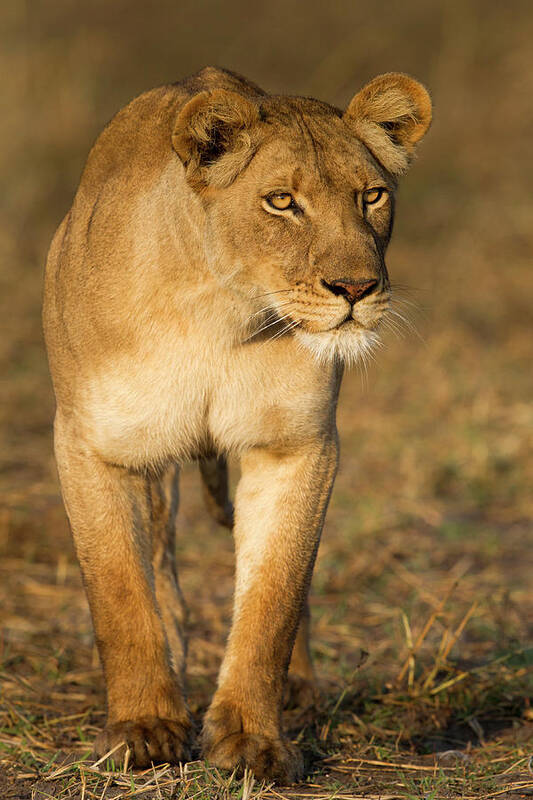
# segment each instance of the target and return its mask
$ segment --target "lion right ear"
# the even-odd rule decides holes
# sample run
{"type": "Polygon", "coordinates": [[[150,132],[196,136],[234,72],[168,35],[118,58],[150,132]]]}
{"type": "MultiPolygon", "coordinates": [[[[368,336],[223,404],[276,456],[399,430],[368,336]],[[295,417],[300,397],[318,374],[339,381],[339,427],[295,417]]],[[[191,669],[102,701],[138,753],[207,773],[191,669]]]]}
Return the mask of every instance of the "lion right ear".
{"type": "Polygon", "coordinates": [[[240,172],[249,163],[257,148],[258,138],[253,131],[260,119],[260,109],[247,99],[235,92],[223,90],[201,92],[188,101],[178,114],[172,135],[172,146],[186,169],[186,179],[193,188],[200,191],[209,185],[223,188],[231,184],[240,172]]]}

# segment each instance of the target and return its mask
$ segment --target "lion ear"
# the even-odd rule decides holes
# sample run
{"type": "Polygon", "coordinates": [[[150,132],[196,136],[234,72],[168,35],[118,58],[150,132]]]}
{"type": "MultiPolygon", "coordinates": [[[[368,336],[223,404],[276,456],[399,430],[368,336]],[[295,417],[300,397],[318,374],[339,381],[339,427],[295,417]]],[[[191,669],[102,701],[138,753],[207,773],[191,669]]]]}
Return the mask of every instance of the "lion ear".
{"type": "Polygon", "coordinates": [[[412,78],[402,73],[386,73],[375,78],[369,83],[353,98],[344,114],[344,120],[388,171],[395,175],[399,175],[405,171],[414,153],[416,143],[424,136],[428,129],[432,118],[432,106],[430,97],[424,86],[412,78]]]}
{"type": "Polygon", "coordinates": [[[194,96],[181,110],[175,122],[172,138],[172,146],[186,169],[186,177],[191,186],[199,190],[209,185],[221,188],[229,185],[252,158],[257,146],[252,130],[260,118],[259,107],[235,92],[223,90],[215,90],[211,92],[204,91],[194,96]]]}

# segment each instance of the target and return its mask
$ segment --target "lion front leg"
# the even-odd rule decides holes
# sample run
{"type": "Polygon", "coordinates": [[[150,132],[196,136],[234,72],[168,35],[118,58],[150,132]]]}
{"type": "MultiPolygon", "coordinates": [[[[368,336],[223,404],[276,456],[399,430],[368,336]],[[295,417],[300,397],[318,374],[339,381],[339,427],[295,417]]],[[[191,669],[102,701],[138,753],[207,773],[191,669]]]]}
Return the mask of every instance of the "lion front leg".
{"type": "Polygon", "coordinates": [[[311,618],[309,604],[307,598],[299,621],[288,672],[288,679],[285,694],[285,707],[307,708],[315,704],[318,694],[310,649],[310,624],[311,618]]]}
{"type": "Polygon", "coordinates": [[[147,523],[151,530],[152,552],[152,562],[154,577],[156,600],[160,610],[170,651],[171,660],[182,687],[185,683],[186,652],[187,648],[186,629],[188,617],[188,610],[179,584],[176,563],[176,519],[179,502],[179,467],[175,463],[160,477],[146,477],[145,482],[146,486],[148,518],[147,523]]]}
{"type": "Polygon", "coordinates": [[[302,759],[296,748],[282,737],[281,714],[284,689],[296,632],[308,589],[326,509],[333,483],[337,462],[337,437],[333,435],[326,440],[295,454],[288,455],[262,449],[250,452],[242,459],[242,476],[237,490],[235,535],[237,564],[233,624],[219,678],[219,686],[205,720],[203,738],[205,756],[215,765],[229,769],[248,766],[258,778],[272,779],[282,783],[291,783],[302,776],[302,759]]]}
{"type": "Polygon", "coordinates": [[[179,680],[170,663],[168,642],[155,595],[150,534],[147,525],[150,514],[146,506],[146,488],[144,478],[102,461],[83,440],[78,431],[57,414],[55,428],[55,449],[62,489],[91,610],[96,639],[105,675],[107,702],[107,723],[94,744],[95,754],[100,758],[111,750],[113,759],[120,761],[128,747],[135,767],[147,767],[152,762],[177,762],[186,758],[189,720],[179,680]]]}

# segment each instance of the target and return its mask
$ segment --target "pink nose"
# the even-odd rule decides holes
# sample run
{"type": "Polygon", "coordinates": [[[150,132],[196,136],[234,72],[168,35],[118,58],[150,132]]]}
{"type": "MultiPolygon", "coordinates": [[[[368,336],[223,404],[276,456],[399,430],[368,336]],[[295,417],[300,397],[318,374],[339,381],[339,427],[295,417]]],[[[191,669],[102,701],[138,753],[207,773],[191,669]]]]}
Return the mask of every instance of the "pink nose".
{"type": "Polygon", "coordinates": [[[350,282],[345,280],[336,280],[329,282],[323,281],[322,284],[336,295],[342,295],[352,304],[360,300],[374,291],[378,284],[377,279],[365,279],[354,282],[350,282]]]}

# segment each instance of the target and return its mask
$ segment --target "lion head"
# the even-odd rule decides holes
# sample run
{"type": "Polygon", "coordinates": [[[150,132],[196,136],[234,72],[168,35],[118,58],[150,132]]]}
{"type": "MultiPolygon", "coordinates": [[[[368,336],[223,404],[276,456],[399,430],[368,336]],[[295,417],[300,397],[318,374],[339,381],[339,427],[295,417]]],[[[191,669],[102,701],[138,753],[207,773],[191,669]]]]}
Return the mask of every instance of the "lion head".
{"type": "Polygon", "coordinates": [[[350,364],[377,341],[377,329],[389,310],[391,291],[384,257],[392,230],[397,179],[406,170],[418,141],[425,135],[431,120],[431,102],[425,87],[405,74],[391,73],[376,77],[353,98],[345,112],[314,99],[264,95],[250,96],[222,89],[196,94],[178,113],[173,132],[173,147],[184,165],[186,180],[201,199],[205,213],[205,249],[209,267],[222,283],[250,300],[249,337],[293,335],[319,359],[337,358],[350,364]]]}

